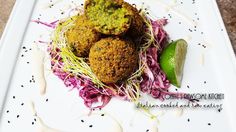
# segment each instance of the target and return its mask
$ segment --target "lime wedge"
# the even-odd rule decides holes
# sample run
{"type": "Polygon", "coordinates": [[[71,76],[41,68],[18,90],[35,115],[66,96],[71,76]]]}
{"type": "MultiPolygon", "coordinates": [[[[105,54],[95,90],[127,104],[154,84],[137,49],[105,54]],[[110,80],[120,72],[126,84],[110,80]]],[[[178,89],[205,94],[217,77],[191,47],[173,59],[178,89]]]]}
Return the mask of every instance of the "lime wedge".
{"type": "Polygon", "coordinates": [[[163,51],[160,57],[160,65],[162,69],[166,74],[167,78],[171,83],[172,84],[176,86],[176,87],[180,87],[181,85],[182,78],[183,74],[183,69],[186,56],[187,50],[187,43],[185,40],[181,39],[178,40],[173,42],[168,45],[163,51]]]}

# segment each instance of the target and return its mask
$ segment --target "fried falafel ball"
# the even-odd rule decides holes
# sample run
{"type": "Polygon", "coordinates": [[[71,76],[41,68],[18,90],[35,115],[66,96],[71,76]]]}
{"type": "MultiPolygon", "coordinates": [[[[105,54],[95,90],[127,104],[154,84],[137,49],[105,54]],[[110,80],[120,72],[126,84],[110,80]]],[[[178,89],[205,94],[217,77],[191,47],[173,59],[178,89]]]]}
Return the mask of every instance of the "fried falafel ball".
{"type": "Polygon", "coordinates": [[[90,50],[89,58],[90,66],[92,70],[98,78],[99,79],[103,82],[108,84],[111,83],[116,83],[116,82],[124,79],[131,75],[137,66],[138,62],[138,53],[135,47],[133,42],[129,40],[124,40],[117,37],[115,38],[110,37],[108,38],[102,39],[93,45],[91,49],[90,50]]]}
{"type": "Polygon", "coordinates": [[[122,35],[126,33],[130,27],[131,23],[131,17],[132,13],[130,11],[123,7],[124,0],[87,0],[85,3],[85,14],[89,20],[93,23],[94,26],[97,31],[106,35],[122,35]]]}
{"type": "Polygon", "coordinates": [[[127,35],[128,35],[134,38],[143,35],[144,31],[144,21],[141,15],[140,15],[138,10],[134,7],[128,3],[126,2],[124,2],[123,5],[123,7],[127,9],[128,11],[132,13],[132,19],[131,26],[127,33],[127,35]]]}
{"type": "Polygon", "coordinates": [[[77,18],[77,19],[74,26],[65,33],[67,42],[71,48],[73,53],[77,56],[80,57],[87,57],[89,53],[90,49],[94,43],[98,41],[100,38],[100,33],[94,30],[92,24],[88,22],[87,18],[83,15],[82,15],[77,18]]]}

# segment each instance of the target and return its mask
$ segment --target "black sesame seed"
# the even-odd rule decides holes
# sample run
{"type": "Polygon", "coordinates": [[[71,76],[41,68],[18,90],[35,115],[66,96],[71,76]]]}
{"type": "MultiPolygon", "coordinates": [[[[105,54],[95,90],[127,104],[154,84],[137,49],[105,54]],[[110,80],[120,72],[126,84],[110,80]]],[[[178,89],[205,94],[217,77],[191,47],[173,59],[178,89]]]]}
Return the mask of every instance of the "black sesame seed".
{"type": "Polygon", "coordinates": [[[9,113],[9,110],[7,110],[6,113],[9,113]]]}
{"type": "Polygon", "coordinates": [[[206,81],[204,81],[204,84],[206,84],[206,81]]]}
{"type": "Polygon", "coordinates": [[[10,121],[7,122],[10,123],[10,121]]]}
{"type": "Polygon", "coordinates": [[[24,57],[23,53],[21,56],[22,57],[24,57]]]}
{"type": "Polygon", "coordinates": [[[104,114],[101,114],[101,116],[104,116],[104,114]]]}
{"type": "Polygon", "coordinates": [[[21,106],[25,105],[23,104],[25,103],[21,103],[21,106]]]}
{"type": "Polygon", "coordinates": [[[81,120],[82,124],[84,121],[85,120],[81,120]]]}
{"type": "Polygon", "coordinates": [[[94,126],[93,125],[89,125],[90,128],[94,126]]]}
{"type": "Polygon", "coordinates": [[[146,132],[149,132],[149,129],[147,129],[146,132]]]}
{"type": "Polygon", "coordinates": [[[178,91],[178,89],[175,89],[175,91],[178,91]]]}
{"type": "Polygon", "coordinates": [[[188,84],[187,87],[188,88],[190,88],[188,84]]]}
{"type": "Polygon", "coordinates": [[[13,96],[13,99],[15,99],[15,96],[13,96]]]}
{"type": "Polygon", "coordinates": [[[19,115],[17,115],[17,118],[19,118],[19,115]]]}
{"type": "Polygon", "coordinates": [[[32,122],[32,125],[34,125],[34,122],[32,122]]]}
{"type": "Polygon", "coordinates": [[[24,46],[21,48],[26,49],[26,47],[24,46]]]}
{"type": "Polygon", "coordinates": [[[187,121],[190,122],[190,119],[188,117],[187,121]]]}
{"type": "Polygon", "coordinates": [[[21,87],[24,87],[22,84],[21,87]]]}
{"type": "Polygon", "coordinates": [[[34,119],[35,123],[37,121],[35,117],[34,119]]]}
{"type": "Polygon", "coordinates": [[[82,7],[84,4],[81,4],[82,7]]]}
{"type": "Polygon", "coordinates": [[[29,64],[29,62],[26,63],[29,64]]]}
{"type": "Polygon", "coordinates": [[[46,99],[46,102],[48,102],[48,99],[46,99]]]}
{"type": "Polygon", "coordinates": [[[221,112],[222,109],[218,109],[218,112],[221,112]]]}
{"type": "Polygon", "coordinates": [[[180,21],[179,24],[182,24],[180,21]]]}
{"type": "Polygon", "coordinates": [[[210,124],[212,123],[208,123],[208,126],[212,125],[210,124]]]}

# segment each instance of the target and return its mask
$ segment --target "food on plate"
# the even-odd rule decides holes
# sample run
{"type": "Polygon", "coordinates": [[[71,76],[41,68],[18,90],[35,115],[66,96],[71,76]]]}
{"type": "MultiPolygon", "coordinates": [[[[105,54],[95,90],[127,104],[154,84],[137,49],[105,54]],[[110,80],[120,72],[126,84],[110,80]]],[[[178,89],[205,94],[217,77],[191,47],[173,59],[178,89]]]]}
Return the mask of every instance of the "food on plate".
{"type": "Polygon", "coordinates": [[[115,83],[120,80],[122,80],[129,76],[130,76],[137,66],[138,62],[138,53],[134,44],[131,40],[118,38],[118,37],[114,38],[108,37],[110,38],[106,38],[102,39],[93,45],[90,51],[89,58],[90,66],[92,70],[95,74],[102,82],[107,83],[115,83]]]}
{"type": "Polygon", "coordinates": [[[168,41],[168,35],[163,27],[167,24],[167,19],[159,19],[153,20],[141,9],[139,10],[122,0],[87,0],[84,7],[83,12],[78,15],[61,20],[57,26],[51,26],[55,29],[53,33],[52,40],[48,48],[51,58],[51,66],[53,73],[61,79],[67,87],[71,87],[77,89],[80,97],[84,100],[84,104],[90,109],[97,108],[103,108],[113,97],[117,97],[137,103],[144,93],[148,94],[154,98],[164,100],[165,95],[175,95],[178,97],[183,94],[170,92],[170,83],[180,88],[183,71],[183,67],[186,54],[187,46],[186,42],[182,39],[169,44],[165,50],[164,46],[168,41]],[[95,107],[95,103],[103,104],[95,107]]]}
{"type": "Polygon", "coordinates": [[[187,43],[185,40],[181,39],[178,40],[173,42],[168,45],[163,51],[160,57],[160,65],[164,72],[165,72],[168,79],[172,84],[178,87],[182,86],[181,85],[182,78],[183,74],[183,69],[186,56],[187,50],[187,43]]]}
{"type": "Polygon", "coordinates": [[[123,5],[123,7],[127,9],[128,11],[132,13],[131,17],[132,19],[130,28],[127,33],[127,35],[131,36],[132,37],[141,37],[139,36],[143,35],[144,30],[143,25],[144,27],[144,21],[141,15],[140,15],[138,10],[134,7],[128,3],[126,2],[124,2],[123,5]]]}
{"type": "Polygon", "coordinates": [[[67,42],[69,46],[70,46],[72,51],[76,56],[80,57],[84,57],[88,56],[90,48],[91,48],[93,44],[99,40],[101,35],[94,29],[92,25],[83,14],[76,19],[76,20],[73,26],[65,33],[67,42]]]}
{"type": "Polygon", "coordinates": [[[123,35],[130,27],[132,19],[131,15],[133,14],[127,9],[123,7],[123,0],[87,0],[85,4],[85,14],[89,20],[90,21],[92,22],[94,26],[97,31],[107,35],[123,35]]]}

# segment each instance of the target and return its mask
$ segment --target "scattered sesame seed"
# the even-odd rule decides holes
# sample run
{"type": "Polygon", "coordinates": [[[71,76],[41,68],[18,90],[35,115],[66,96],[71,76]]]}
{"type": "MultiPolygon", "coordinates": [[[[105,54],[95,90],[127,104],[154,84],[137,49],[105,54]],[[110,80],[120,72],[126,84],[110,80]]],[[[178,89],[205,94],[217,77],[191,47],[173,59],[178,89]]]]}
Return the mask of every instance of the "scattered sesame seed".
{"type": "Polygon", "coordinates": [[[90,128],[94,126],[93,125],[89,125],[90,128]]]}
{"type": "Polygon", "coordinates": [[[188,84],[187,87],[188,88],[190,88],[188,84]]]}
{"type": "Polygon", "coordinates": [[[10,121],[7,122],[10,123],[10,121]]]}
{"type": "Polygon", "coordinates": [[[190,119],[188,117],[187,121],[190,122],[190,119]]]}
{"type": "Polygon", "coordinates": [[[6,113],[9,113],[9,110],[7,110],[6,113]]]}
{"type": "Polygon", "coordinates": [[[34,122],[32,122],[32,125],[34,125],[34,122]]]}
{"type": "Polygon", "coordinates": [[[15,99],[15,96],[13,96],[13,99],[15,99]]]}
{"type": "Polygon", "coordinates": [[[23,104],[25,103],[21,103],[21,106],[25,105],[23,104]]]}
{"type": "Polygon", "coordinates": [[[146,132],[149,132],[149,129],[147,129],[146,132]]]}
{"type": "Polygon", "coordinates": [[[210,124],[212,123],[208,123],[208,126],[212,125],[210,124]]]}
{"type": "Polygon", "coordinates": [[[84,121],[85,120],[81,120],[82,124],[84,121]]]}
{"type": "Polygon", "coordinates": [[[101,116],[104,116],[104,114],[101,114],[101,116]]]}
{"type": "Polygon", "coordinates": [[[17,115],[17,118],[19,118],[19,115],[17,115]]]}
{"type": "Polygon", "coordinates": [[[46,99],[46,102],[48,102],[48,99],[46,99]]]}

